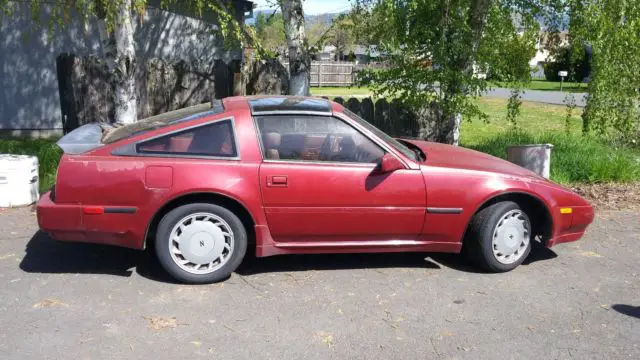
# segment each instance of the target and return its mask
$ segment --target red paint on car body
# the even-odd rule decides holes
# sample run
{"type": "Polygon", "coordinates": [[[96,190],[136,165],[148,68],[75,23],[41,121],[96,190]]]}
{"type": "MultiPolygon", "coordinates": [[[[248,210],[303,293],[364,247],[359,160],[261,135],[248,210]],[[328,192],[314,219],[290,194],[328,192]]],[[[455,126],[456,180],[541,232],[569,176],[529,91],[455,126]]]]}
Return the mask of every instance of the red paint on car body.
{"type": "MultiPolygon", "coordinates": [[[[410,140],[426,154],[425,161],[415,161],[389,146],[386,151],[394,159],[387,165],[403,167],[387,173],[379,173],[374,164],[273,161],[264,161],[260,137],[245,96],[224,99],[224,112],[200,117],[135,135],[80,155],[63,155],[59,166],[55,190],[55,201],[45,192],[38,204],[38,221],[42,230],[59,240],[101,243],[139,249],[144,248],[150,228],[165,207],[185,196],[204,196],[210,194],[227,198],[245,209],[253,221],[257,256],[302,253],[384,252],[414,251],[459,252],[466,229],[473,215],[488,201],[505,194],[524,194],[542,203],[549,215],[551,233],[546,241],[547,246],[579,239],[594,217],[593,208],[580,196],[529,171],[500,159],[474,151],[446,145],[410,140]],[[151,156],[113,156],[112,151],[158,136],[225,119],[232,119],[239,156],[228,159],[151,156]],[[130,212],[87,213],[87,209],[110,208],[136,209],[130,212]],[[560,207],[572,207],[573,214],[560,214],[560,207]],[[453,212],[427,211],[431,209],[453,209],[453,212]]],[[[377,143],[384,145],[384,141],[362,127],[343,113],[344,107],[331,102],[333,116],[346,122],[377,143]]],[[[171,146],[183,152],[190,146],[181,137],[171,146]]],[[[307,142],[315,149],[322,143],[310,136],[307,142]]]]}

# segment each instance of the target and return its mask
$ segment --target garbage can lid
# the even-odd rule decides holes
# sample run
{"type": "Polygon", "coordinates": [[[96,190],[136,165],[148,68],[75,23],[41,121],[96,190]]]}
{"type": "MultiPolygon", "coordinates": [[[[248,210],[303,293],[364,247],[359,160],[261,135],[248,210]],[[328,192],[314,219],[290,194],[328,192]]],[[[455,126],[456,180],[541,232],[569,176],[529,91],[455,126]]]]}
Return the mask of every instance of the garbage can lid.
{"type": "Polygon", "coordinates": [[[523,144],[521,145],[508,145],[507,148],[521,148],[534,147],[538,147],[549,148],[550,149],[554,147],[554,145],[550,144],[523,144]]]}

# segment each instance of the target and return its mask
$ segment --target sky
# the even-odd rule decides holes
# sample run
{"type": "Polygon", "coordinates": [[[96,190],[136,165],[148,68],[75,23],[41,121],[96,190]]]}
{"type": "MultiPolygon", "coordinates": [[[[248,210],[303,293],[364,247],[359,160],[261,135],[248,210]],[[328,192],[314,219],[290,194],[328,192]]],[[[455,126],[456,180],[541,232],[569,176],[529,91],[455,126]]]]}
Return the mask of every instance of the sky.
{"type": "MultiPolygon", "coordinates": [[[[303,8],[305,15],[316,15],[326,13],[336,13],[351,9],[350,0],[304,0],[303,4],[303,8]]],[[[260,10],[271,9],[270,5],[276,1],[270,0],[252,0],[256,5],[256,10],[260,10]]]]}

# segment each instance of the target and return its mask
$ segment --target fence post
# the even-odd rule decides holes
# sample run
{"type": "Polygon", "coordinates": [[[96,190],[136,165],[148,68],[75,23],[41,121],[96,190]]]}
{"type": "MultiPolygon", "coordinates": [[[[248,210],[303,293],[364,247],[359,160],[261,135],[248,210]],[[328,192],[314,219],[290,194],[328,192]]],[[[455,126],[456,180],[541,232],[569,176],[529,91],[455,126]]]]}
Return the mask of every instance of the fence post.
{"type": "Polygon", "coordinates": [[[379,129],[392,136],[395,136],[391,132],[389,117],[389,104],[386,99],[382,98],[375,103],[374,118],[374,126],[378,127],[379,129]]]}
{"type": "Polygon", "coordinates": [[[372,99],[368,97],[362,100],[361,106],[362,112],[361,116],[367,121],[370,123],[374,123],[374,105],[372,99]]]}
{"type": "Polygon", "coordinates": [[[322,62],[319,62],[318,73],[318,87],[322,87],[323,67],[323,66],[322,62]]]}

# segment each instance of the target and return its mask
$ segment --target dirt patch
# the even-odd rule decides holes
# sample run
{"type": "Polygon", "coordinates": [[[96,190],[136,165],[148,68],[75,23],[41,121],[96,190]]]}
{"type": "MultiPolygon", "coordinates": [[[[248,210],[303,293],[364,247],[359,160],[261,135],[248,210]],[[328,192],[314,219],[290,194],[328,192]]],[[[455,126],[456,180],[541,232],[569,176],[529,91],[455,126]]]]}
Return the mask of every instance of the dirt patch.
{"type": "Polygon", "coordinates": [[[620,184],[622,183],[606,183],[604,184],[583,184],[571,186],[572,190],[589,200],[599,210],[635,210],[640,209],[640,183],[620,184]]]}

